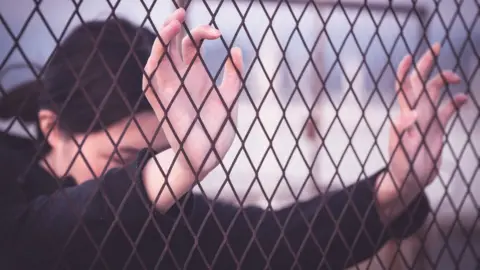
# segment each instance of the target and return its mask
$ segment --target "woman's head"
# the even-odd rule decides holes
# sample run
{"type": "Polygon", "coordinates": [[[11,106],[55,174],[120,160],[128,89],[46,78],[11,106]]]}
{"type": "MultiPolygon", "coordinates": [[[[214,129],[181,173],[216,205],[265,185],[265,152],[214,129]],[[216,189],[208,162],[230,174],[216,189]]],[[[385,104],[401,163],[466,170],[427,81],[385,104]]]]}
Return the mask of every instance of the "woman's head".
{"type": "MultiPolygon", "coordinates": [[[[166,143],[161,132],[156,132],[159,123],[146,99],[143,95],[142,86],[143,67],[149,57],[150,49],[155,37],[153,33],[143,28],[139,28],[124,20],[114,19],[105,21],[86,23],[74,29],[56,49],[46,66],[41,86],[37,85],[38,101],[37,106],[39,128],[50,148],[45,158],[58,175],[68,174],[80,181],[92,178],[92,170],[97,177],[108,167],[120,165],[133,159],[137,151],[146,146],[154,139],[153,146],[157,148],[165,147],[166,143]]],[[[28,122],[29,116],[20,114],[28,122]]],[[[24,95],[34,95],[33,91],[24,95]]]]}

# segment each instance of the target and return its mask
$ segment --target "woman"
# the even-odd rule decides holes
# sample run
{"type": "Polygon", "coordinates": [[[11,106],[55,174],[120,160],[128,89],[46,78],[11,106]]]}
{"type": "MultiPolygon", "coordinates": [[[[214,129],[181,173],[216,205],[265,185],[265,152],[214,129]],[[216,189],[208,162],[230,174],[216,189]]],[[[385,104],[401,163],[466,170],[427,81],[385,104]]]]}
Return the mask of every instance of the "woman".
{"type": "MultiPolygon", "coordinates": [[[[429,210],[427,201],[421,190],[433,179],[431,156],[425,154],[425,147],[440,151],[443,134],[442,129],[436,129],[427,134],[431,139],[424,145],[419,143],[423,138],[416,127],[424,128],[427,118],[438,114],[423,99],[411,109],[408,104],[423,89],[414,76],[399,90],[407,99],[401,98],[402,115],[394,127],[405,135],[400,138],[393,131],[390,139],[392,159],[388,168],[343,190],[312,199],[275,212],[256,208],[239,208],[206,200],[203,196],[190,194],[191,187],[216,167],[228,150],[234,138],[234,124],[237,112],[235,102],[241,86],[241,52],[234,48],[225,66],[223,82],[211,95],[207,94],[213,85],[196,54],[196,46],[202,39],[217,39],[221,33],[208,26],[195,27],[183,42],[181,57],[175,40],[186,13],[179,8],[166,21],[150,52],[146,51],[152,35],[125,22],[90,23],[73,31],[57,50],[46,71],[45,84],[39,94],[38,123],[48,147],[32,146],[30,151],[17,152],[6,145],[2,146],[0,165],[8,174],[1,179],[2,251],[2,262],[11,269],[206,269],[313,268],[341,269],[370,257],[391,237],[406,237],[421,226],[429,210]],[[421,150],[412,167],[406,159],[421,150]],[[142,98],[140,75],[149,105],[142,98]],[[163,44],[169,44],[169,54],[164,56],[163,44]],[[173,149],[154,154],[168,145],[173,149]],[[142,150],[135,158],[135,151],[147,147],[152,150],[142,150]],[[128,125],[131,114],[136,125],[128,125]],[[145,77],[138,65],[145,65],[145,77]],[[131,165],[114,169],[130,161],[131,165]],[[79,144],[83,153],[77,155],[79,144]],[[199,114],[196,106],[203,106],[199,114]]],[[[444,106],[438,113],[443,125],[466,99],[459,95],[452,104],[444,106]]],[[[432,67],[433,53],[426,53],[417,68],[424,74],[432,67]]],[[[438,75],[431,82],[429,93],[440,90],[444,83],[438,75]]],[[[412,60],[407,57],[400,66],[399,77],[404,79],[412,60]]],[[[446,82],[457,82],[452,73],[443,72],[446,82]]]]}

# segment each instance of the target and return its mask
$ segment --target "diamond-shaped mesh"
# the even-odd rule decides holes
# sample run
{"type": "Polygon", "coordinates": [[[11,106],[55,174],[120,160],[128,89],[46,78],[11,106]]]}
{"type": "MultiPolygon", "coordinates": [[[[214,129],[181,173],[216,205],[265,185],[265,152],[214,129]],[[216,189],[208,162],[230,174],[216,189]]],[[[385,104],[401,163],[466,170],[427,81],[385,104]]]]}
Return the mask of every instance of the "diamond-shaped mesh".
{"type": "Polygon", "coordinates": [[[74,0],[1,1],[0,6],[0,159],[1,163],[0,213],[5,224],[0,226],[1,269],[478,269],[480,265],[480,155],[480,82],[479,55],[480,41],[479,4],[475,1],[236,1],[74,0]],[[162,22],[178,7],[186,8],[186,19],[178,38],[193,39],[196,25],[210,25],[222,31],[221,37],[197,44],[192,63],[178,64],[174,51],[183,48],[159,39],[158,47],[171,47],[152,65],[154,36],[160,37],[171,24],[162,22]],[[243,70],[234,67],[233,77],[241,78],[240,92],[231,99],[238,107],[238,122],[234,118],[225,89],[222,82],[234,46],[242,48],[243,70]],[[422,70],[422,54],[435,51],[435,42],[442,44],[441,55],[432,58],[433,70],[417,81],[417,88],[396,73],[405,54],[413,56],[412,78],[422,70]],[[388,205],[388,209],[403,209],[392,218],[383,212],[381,181],[395,176],[401,167],[406,177],[394,190],[417,190],[395,198],[396,205],[388,205]],[[423,121],[429,110],[442,111],[441,104],[450,102],[465,92],[469,101],[443,126],[441,113],[423,121]],[[420,146],[403,165],[393,157],[397,151],[408,151],[409,142],[392,146],[392,141],[416,133],[420,146]],[[397,130],[397,115],[406,115],[410,109],[418,111],[415,121],[403,130],[397,130]],[[451,70],[459,76],[458,83],[445,85],[450,75],[444,72],[436,86],[427,81],[443,70],[451,70]],[[98,22],[74,42],[68,40],[78,26],[98,22]],[[419,98],[399,105],[407,88],[417,89],[419,98]],[[234,141],[227,151],[222,151],[223,135],[228,129],[234,141]],[[443,149],[441,163],[430,145],[436,144],[443,149]],[[426,195],[430,205],[429,213],[419,202],[426,195]],[[423,159],[434,163],[423,178],[418,171],[431,165],[423,159]],[[159,89],[158,85],[167,85],[169,80],[177,82],[171,88],[159,89]],[[208,131],[215,121],[221,133],[208,131]],[[200,158],[194,154],[207,146],[208,150],[200,158]],[[438,98],[431,98],[435,87],[438,98]],[[191,119],[193,125],[181,125],[191,119]],[[164,97],[171,92],[168,103],[164,97]]]}

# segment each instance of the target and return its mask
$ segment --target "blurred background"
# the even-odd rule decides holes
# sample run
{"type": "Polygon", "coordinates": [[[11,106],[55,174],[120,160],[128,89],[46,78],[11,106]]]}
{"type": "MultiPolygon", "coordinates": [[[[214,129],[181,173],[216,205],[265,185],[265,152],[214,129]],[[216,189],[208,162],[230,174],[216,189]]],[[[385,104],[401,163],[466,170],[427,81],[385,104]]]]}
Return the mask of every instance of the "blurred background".
{"type": "MultiPolygon", "coordinates": [[[[480,41],[479,2],[474,0],[362,1],[275,1],[210,1],[177,2],[186,7],[189,28],[202,24],[214,24],[224,34],[220,40],[205,42],[203,58],[213,78],[220,80],[223,65],[229,47],[238,45],[243,51],[246,81],[240,108],[239,135],[225,161],[196,191],[235,204],[254,205],[278,209],[299,199],[306,199],[326,190],[333,190],[352,183],[384,167],[387,161],[388,117],[397,115],[394,97],[395,70],[403,56],[410,53],[417,57],[435,41],[443,44],[438,63],[438,68],[455,70],[463,79],[462,84],[444,89],[445,98],[459,92],[468,92],[472,99],[450,125],[444,152],[444,162],[440,175],[427,191],[434,211],[431,220],[419,237],[427,238],[402,244],[407,254],[398,268],[403,269],[408,261],[417,261],[419,269],[477,269],[480,265],[480,229],[479,222],[480,178],[479,174],[480,128],[479,120],[480,85],[479,58],[480,41]]],[[[41,67],[49,57],[56,45],[68,31],[83,21],[108,18],[113,12],[118,16],[149,27],[158,27],[175,6],[171,0],[150,1],[110,0],[1,0],[0,5],[0,77],[3,88],[8,89],[36,75],[29,67],[41,67]]],[[[5,120],[0,125],[4,129],[17,123],[5,120]]],[[[21,134],[22,130],[15,128],[12,132],[21,134]]]]}

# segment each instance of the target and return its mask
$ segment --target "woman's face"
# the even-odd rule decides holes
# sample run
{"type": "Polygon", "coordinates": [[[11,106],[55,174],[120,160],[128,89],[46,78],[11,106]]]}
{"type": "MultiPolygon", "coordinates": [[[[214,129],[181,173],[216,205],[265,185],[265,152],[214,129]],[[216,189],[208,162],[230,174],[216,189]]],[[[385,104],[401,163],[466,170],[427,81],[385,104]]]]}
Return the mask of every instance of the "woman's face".
{"type": "Polygon", "coordinates": [[[105,131],[100,131],[87,134],[74,135],[74,137],[62,135],[58,132],[53,131],[48,138],[48,142],[52,146],[52,150],[47,158],[48,163],[54,163],[50,165],[58,176],[67,175],[71,176],[79,183],[101,176],[110,169],[116,167],[121,167],[134,161],[138,152],[142,149],[150,146],[154,149],[159,151],[169,147],[162,131],[157,131],[159,123],[154,113],[146,112],[135,115],[136,122],[127,118],[112,125],[105,131]]]}

